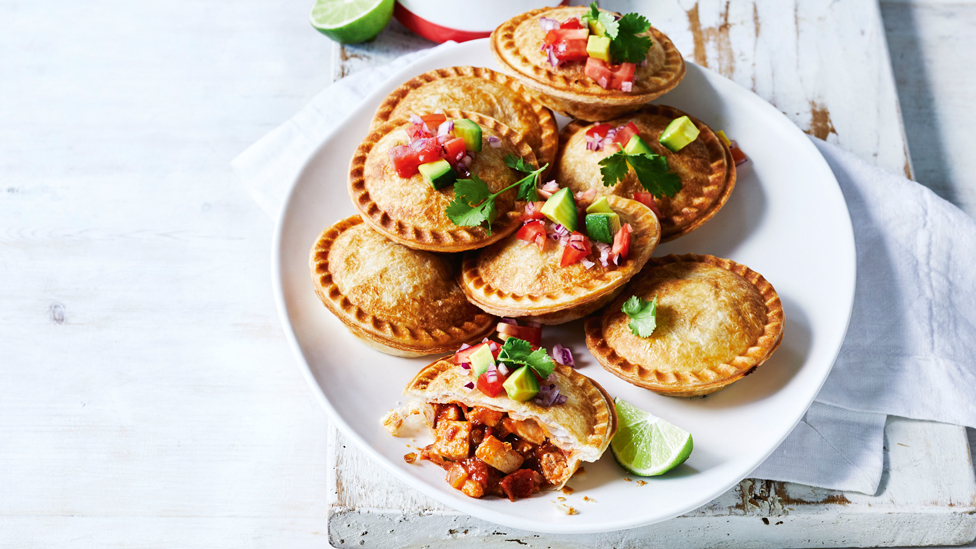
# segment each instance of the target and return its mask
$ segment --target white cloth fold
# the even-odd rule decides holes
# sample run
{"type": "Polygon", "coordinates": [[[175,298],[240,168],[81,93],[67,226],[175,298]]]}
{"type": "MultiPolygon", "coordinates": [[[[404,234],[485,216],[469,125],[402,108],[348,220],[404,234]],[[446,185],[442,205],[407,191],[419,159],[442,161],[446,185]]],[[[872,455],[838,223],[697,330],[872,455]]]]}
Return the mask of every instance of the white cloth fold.
{"type": "MultiPolygon", "coordinates": [[[[888,414],[976,427],[976,221],[919,184],[885,172],[832,145],[813,139],[838,179],[852,217],[858,255],[855,303],[847,337],[832,371],[812,408],[780,447],[753,473],[755,477],[872,494],[877,490],[882,473],[884,425],[888,414]]],[[[401,57],[395,63],[361,71],[328,87],[292,118],[258,141],[231,163],[259,206],[275,219],[292,181],[310,155],[342,119],[335,114],[351,111],[365,95],[399,69],[434,50],[426,50],[401,57]]],[[[450,42],[437,48],[451,48],[450,42]]]]}

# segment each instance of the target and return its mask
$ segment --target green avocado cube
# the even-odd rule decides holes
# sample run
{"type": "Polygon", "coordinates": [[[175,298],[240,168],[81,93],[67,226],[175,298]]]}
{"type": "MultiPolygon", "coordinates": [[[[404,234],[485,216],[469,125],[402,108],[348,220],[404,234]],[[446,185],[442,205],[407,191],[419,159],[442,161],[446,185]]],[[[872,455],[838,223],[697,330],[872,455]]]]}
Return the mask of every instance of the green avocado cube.
{"type": "Polygon", "coordinates": [[[588,236],[592,240],[609,244],[613,244],[615,234],[619,230],[621,225],[618,214],[612,213],[596,213],[594,214],[588,214],[585,218],[586,228],[588,236]]]}
{"type": "Polygon", "coordinates": [[[624,148],[624,151],[628,154],[654,154],[653,150],[638,136],[634,135],[629,141],[624,148]]]}
{"type": "Polygon", "coordinates": [[[610,61],[609,49],[611,41],[609,37],[605,36],[589,35],[587,42],[587,53],[589,57],[593,57],[609,63],[610,61]]]}
{"type": "Polygon", "coordinates": [[[481,344],[483,345],[468,357],[472,368],[477,376],[479,376],[487,372],[489,366],[495,364],[494,357],[489,344],[481,344]]]}
{"type": "Polygon", "coordinates": [[[660,143],[673,152],[678,152],[698,137],[700,132],[696,126],[687,115],[682,117],[675,119],[669,124],[659,138],[660,143]]]}
{"type": "Polygon", "coordinates": [[[420,165],[418,169],[425,181],[429,183],[435,190],[439,190],[455,183],[457,179],[457,175],[448,162],[444,158],[437,161],[420,165]]]}
{"type": "Polygon", "coordinates": [[[542,214],[546,216],[552,222],[560,224],[570,232],[577,231],[578,215],[573,194],[569,188],[565,187],[553,194],[546,202],[541,209],[542,214]]]}
{"type": "Polygon", "coordinates": [[[586,210],[586,214],[597,213],[614,213],[609,204],[608,200],[606,196],[601,196],[590,205],[586,210]]]}
{"type": "Polygon", "coordinates": [[[510,398],[517,401],[524,402],[529,400],[536,396],[539,390],[539,384],[534,374],[528,366],[523,366],[510,375],[503,384],[503,387],[510,398]]]}
{"type": "Polygon", "coordinates": [[[482,149],[482,130],[478,124],[471,120],[467,119],[456,119],[454,122],[454,135],[463,139],[465,144],[465,150],[472,152],[480,152],[482,149]]]}

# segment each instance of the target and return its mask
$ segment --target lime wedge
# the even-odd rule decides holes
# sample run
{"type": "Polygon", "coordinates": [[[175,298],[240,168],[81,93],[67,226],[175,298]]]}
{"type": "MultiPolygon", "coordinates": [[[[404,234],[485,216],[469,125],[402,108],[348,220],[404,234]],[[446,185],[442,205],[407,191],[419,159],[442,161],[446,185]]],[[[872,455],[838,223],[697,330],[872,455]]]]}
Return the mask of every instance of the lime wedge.
{"type": "Polygon", "coordinates": [[[340,43],[355,43],[367,41],[375,37],[388,23],[393,13],[394,0],[316,0],[311,10],[310,21],[315,28],[327,36],[340,43]]]}
{"type": "Polygon", "coordinates": [[[684,462],[691,454],[693,447],[692,436],[687,432],[619,398],[614,398],[619,421],[618,430],[611,442],[611,451],[619,465],[633,474],[641,476],[654,476],[663,474],[684,462]]]}

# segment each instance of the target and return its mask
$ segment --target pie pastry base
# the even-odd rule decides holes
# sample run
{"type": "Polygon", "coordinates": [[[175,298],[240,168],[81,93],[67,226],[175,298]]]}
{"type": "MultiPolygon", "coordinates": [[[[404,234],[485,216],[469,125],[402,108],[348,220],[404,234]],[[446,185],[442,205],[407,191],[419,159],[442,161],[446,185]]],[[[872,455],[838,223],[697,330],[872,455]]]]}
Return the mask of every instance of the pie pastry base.
{"type": "Polygon", "coordinates": [[[425,367],[404,389],[404,394],[427,403],[461,403],[467,406],[478,406],[508,413],[509,417],[518,420],[534,419],[546,432],[546,436],[555,446],[568,453],[566,475],[550,489],[560,489],[584,461],[591,462],[598,460],[607,448],[617,428],[618,419],[612,397],[597,383],[567,366],[557,363],[554,373],[560,394],[567,397],[565,404],[543,407],[531,401],[521,402],[510,399],[503,393],[495,397],[489,397],[478,390],[468,390],[463,386],[475,378],[453,363],[449,356],[425,367]]]}
{"type": "Polygon", "coordinates": [[[351,333],[375,350],[396,356],[415,357],[438,353],[453,352],[464,343],[479,341],[494,332],[497,320],[468,303],[454,281],[454,269],[445,258],[426,252],[409,249],[386,239],[365,225],[358,215],[337,222],[321,234],[310,252],[310,265],[314,290],[327,309],[339,319],[351,333]]]}
{"type": "Polygon", "coordinates": [[[780,298],[770,283],[759,274],[743,265],[713,256],[689,254],[652,259],[620,296],[609,305],[602,316],[589,318],[585,325],[587,347],[607,371],[633,384],[664,395],[686,397],[709,394],[719,390],[749,374],[766,361],[782,342],[784,319],[780,298]],[[646,300],[658,298],[658,326],[648,338],[642,338],[629,331],[629,316],[621,312],[622,303],[634,294],[646,300]]]}
{"type": "Polygon", "coordinates": [[[411,114],[421,115],[445,109],[475,112],[496,119],[521,134],[532,148],[540,165],[549,164],[551,169],[558,146],[558,128],[552,113],[540,102],[529,94],[523,86],[514,78],[487,68],[460,66],[433,70],[411,79],[392,92],[378,108],[371,124],[371,131],[392,119],[407,117],[411,114]]]}
{"type": "Polygon", "coordinates": [[[561,22],[573,17],[579,17],[589,9],[585,7],[558,7],[538,9],[524,13],[505,22],[492,33],[490,40],[493,55],[502,71],[514,76],[545,105],[562,114],[584,120],[594,121],[610,119],[640,108],[644,104],[666,93],[675,87],[685,75],[686,69],[682,56],[667,36],[652,27],[648,32],[653,44],[646,57],[647,63],[636,68],[634,88],[631,92],[606,89],[584,74],[584,62],[570,62],[554,68],[549,63],[545,52],[540,50],[545,34],[538,22],[540,17],[548,17],[561,22]]]}
{"type": "MultiPolygon", "coordinates": [[[[614,127],[622,126],[632,121],[639,127],[641,137],[655,153],[667,157],[670,169],[681,177],[682,189],[673,197],[664,197],[654,200],[661,214],[662,242],[669,241],[694,231],[717,214],[727,201],[735,186],[736,170],[730,151],[710,128],[699,120],[675,108],[659,105],[647,105],[631,115],[606,122],[614,127]],[[687,115],[700,131],[698,138],[675,154],[659,143],[659,137],[672,120],[687,115]]],[[[617,195],[631,198],[635,192],[645,192],[632,168],[624,179],[610,187],[603,186],[599,162],[614,151],[590,151],[586,149],[585,133],[593,124],[575,121],[566,126],[560,134],[561,148],[557,156],[554,177],[560,184],[577,192],[595,189],[598,195],[617,195]]]]}
{"type": "Polygon", "coordinates": [[[544,252],[533,244],[527,244],[513,235],[476,253],[465,254],[460,283],[469,300],[483,310],[499,316],[522,318],[545,324],[558,324],[582,318],[605,305],[649,260],[660,239],[660,226],[656,217],[650,209],[636,201],[613,196],[607,198],[613,210],[621,216],[621,223],[630,223],[633,229],[630,257],[619,266],[606,268],[598,262],[589,269],[578,263],[564,267],[559,265],[563,249],[559,243],[547,239],[544,252]]]}

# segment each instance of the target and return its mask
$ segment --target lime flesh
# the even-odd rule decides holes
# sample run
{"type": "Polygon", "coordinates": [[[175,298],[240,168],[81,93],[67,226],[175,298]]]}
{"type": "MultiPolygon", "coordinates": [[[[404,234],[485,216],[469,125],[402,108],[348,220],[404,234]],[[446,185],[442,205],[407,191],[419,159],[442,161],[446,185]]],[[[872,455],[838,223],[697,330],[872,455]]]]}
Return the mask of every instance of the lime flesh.
{"type": "Polygon", "coordinates": [[[315,28],[327,36],[340,43],[355,43],[367,41],[375,37],[388,23],[393,13],[394,0],[316,0],[311,10],[310,21],[315,28]]]}
{"type": "Polygon", "coordinates": [[[692,436],[687,432],[617,397],[615,401],[619,422],[618,430],[611,442],[611,451],[618,464],[631,473],[641,476],[653,476],[660,475],[676,467],[689,458],[693,448],[692,436]]]}

